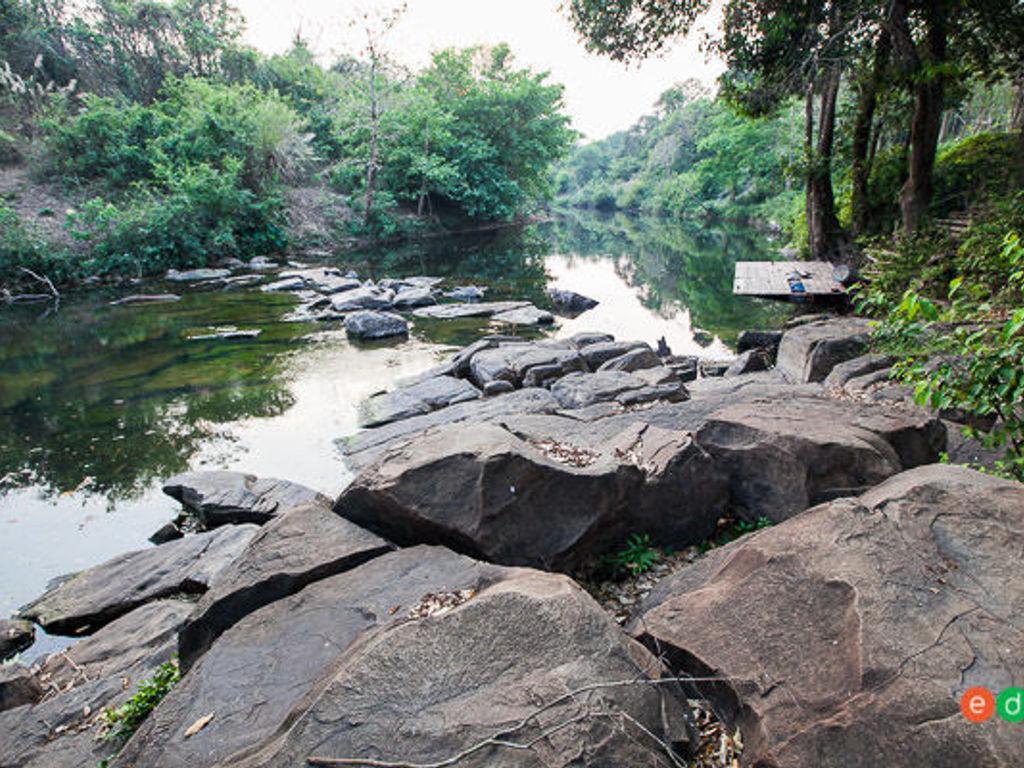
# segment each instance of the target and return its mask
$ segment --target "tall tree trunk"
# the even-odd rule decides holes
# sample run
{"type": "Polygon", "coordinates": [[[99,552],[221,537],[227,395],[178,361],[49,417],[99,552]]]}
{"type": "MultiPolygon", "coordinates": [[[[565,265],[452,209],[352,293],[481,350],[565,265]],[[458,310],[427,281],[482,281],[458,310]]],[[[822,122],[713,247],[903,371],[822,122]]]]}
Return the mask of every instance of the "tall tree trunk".
{"type": "Polygon", "coordinates": [[[946,61],[947,31],[945,12],[942,0],[932,0],[928,5],[928,15],[926,20],[925,53],[918,68],[916,88],[910,135],[910,153],[907,180],[899,196],[904,228],[909,233],[916,231],[927,212],[933,197],[933,173],[944,104],[944,83],[940,68],[946,61]]]}
{"type": "MultiPolygon", "coordinates": [[[[817,144],[809,160],[807,200],[809,248],[813,259],[839,261],[841,254],[842,230],[836,215],[831,170],[834,142],[835,113],[840,81],[839,69],[832,67],[823,77],[817,144]]],[[[810,144],[811,137],[809,133],[805,140],[810,144]]]]}
{"type": "Polygon", "coordinates": [[[891,46],[888,31],[883,28],[876,40],[871,71],[860,90],[852,140],[851,199],[851,226],[854,236],[862,234],[866,231],[868,216],[867,191],[871,168],[872,148],[872,131],[879,90],[882,86],[891,46]]]}
{"type": "Polygon", "coordinates": [[[366,172],[366,185],[364,219],[364,224],[369,224],[371,220],[374,202],[377,171],[379,161],[378,152],[378,142],[379,120],[376,86],[376,68],[377,63],[375,55],[371,55],[370,84],[370,155],[366,172]]]}

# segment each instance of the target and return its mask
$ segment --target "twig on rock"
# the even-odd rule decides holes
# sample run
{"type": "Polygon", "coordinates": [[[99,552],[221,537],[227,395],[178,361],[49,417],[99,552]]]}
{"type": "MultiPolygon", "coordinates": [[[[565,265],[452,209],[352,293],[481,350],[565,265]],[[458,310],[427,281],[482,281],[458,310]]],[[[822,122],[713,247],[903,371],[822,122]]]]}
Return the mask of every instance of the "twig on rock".
{"type": "Polygon", "coordinates": [[[706,677],[670,677],[655,679],[632,679],[595,683],[567,692],[540,707],[512,726],[489,736],[446,759],[428,763],[417,763],[352,757],[338,758],[311,756],[305,762],[313,768],[342,768],[346,766],[363,766],[367,768],[450,768],[480,751],[492,747],[526,751],[554,733],[581,721],[596,717],[618,717],[639,727],[641,731],[659,744],[676,766],[683,766],[670,745],[656,736],[651,731],[625,712],[587,712],[557,724],[527,742],[513,742],[503,738],[522,730],[540,715],[583,694],[596,691],[640,685],[656,686],[681,683],[745,681],[745,679],[719,676],[706,677]]]}

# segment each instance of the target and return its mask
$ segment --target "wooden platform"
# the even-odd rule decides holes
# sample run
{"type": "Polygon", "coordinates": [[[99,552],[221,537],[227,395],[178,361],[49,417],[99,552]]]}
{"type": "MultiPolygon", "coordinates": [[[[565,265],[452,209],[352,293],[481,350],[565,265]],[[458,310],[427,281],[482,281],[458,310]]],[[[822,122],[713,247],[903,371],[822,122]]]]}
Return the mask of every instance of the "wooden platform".
{"type": "Polygon", "coordinates": [[[772,262],[763,261],[759,262],[736,262],[733,292],[737,295],[800,301],[827,298],[837,298],[845,295],[845,288],[833,275],[834,264],[821,261],[786,261],[772,262]],[[804,287],[803,293],[791,290],[790,276],[799,275],[799,281],[804,287]]]}

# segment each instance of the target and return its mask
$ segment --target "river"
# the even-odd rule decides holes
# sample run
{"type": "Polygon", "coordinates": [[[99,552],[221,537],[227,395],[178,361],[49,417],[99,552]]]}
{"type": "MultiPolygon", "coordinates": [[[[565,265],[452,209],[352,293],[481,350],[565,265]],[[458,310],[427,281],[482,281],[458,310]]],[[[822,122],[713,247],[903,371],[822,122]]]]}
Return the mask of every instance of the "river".
{"type": "MultiPolygon", "coordinates": [[[[157,283],[76,292],[54,312],[40,305],[0,309],[0,615],[6,615],[39,594],[52,578],[94,565],[120,553],[148,545],[148,536],[179,513],[177,504],[160,492],[160,480],[187,469],[226,468],[291,479],[334,496],[352,479],[333,441],[356,430],[357,408],[363,398],[433,366],[458,346],[489,332],[486,321],[416,321],[407,341],[361,346],[349,341],[339,323],[314,324],[284,321],[296,298],[257,290],[207,291],[157,283]],[[109,300],[131,293],[166,291],[182,293],[179,303],[110,307],[109,300]],[[228,325],[262,330],[258,338],[198,341],[187,338],[208,329],[228,325]]],[[[587,329],[652,343],[664,335],[674,353],[727,359],[740,329],[778,324],[783,308],[730,294],[735,260],[772,258],[773,244],[755,230],[577,214],[565,220],[476,236],[453,237],[369,254],[347,254],[332,262],[374,278],[427,274],[448,277],[450,285],[488,285],[488,299],[530,299],[544,307],[547,286],[571,288],[601,301],[600,306],[574,319],[562,319],[549,333],[560,338],[587,329]]],[[[58,646],[59,640],[44,637],[26,657],[58,646]]]]}

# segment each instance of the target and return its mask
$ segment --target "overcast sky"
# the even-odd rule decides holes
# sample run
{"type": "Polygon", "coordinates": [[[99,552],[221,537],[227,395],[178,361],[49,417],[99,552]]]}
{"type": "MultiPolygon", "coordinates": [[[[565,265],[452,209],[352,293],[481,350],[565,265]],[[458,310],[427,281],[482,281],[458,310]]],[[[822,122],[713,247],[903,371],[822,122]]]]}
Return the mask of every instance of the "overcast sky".
{"type": "MultiPolygon", "coordinates": [[[[660,93],[672,85],[693,77],[711,85],[722,68],[698,50],[698,34],[677,43],[662,57],[629,67],[586,52],[559,7],[559,0],[409,0],[405,15],[386,41],[390,53],[404,65],[418,69],[428,62],[431,51],[445,47],[509,42],[519,64],[550,71],[553,80],[566,85],[566,106],[576,129],[592,140],[630,126],[640,116],[651,111],[660,93]]],[[[235,0],[247,22],[246,40],[266,53],[283,52],[299,29],[317,53],[327,57],[340,52],[352,52],[357,43],[346,21],[369,7],[394,8],[394,0],[235,0]]]]}

